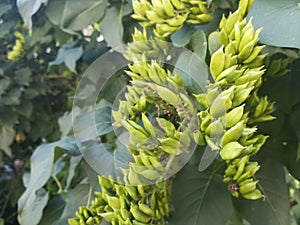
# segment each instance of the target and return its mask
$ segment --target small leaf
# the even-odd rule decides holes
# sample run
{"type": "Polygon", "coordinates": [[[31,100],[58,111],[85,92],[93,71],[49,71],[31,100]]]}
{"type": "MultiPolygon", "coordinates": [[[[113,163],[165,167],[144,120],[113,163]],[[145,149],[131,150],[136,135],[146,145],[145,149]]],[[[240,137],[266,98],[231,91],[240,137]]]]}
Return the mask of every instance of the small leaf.
{"type": "Polygon", "coordinates": [[[184,25],[184,26],[173,34],[171,36],[171,40],[174,45],[174,46],[178,47],[182,47],[188,44],[191,38],[191,37],[195,31],[193,26],[188,25],[184,25]]]}
{"type": "Polygon", "coordinates": [[[28,86],[30,81],[31,71],[29,67],[24,67],[26,68],[22,68],[16,71],[15,70],[15,75],[14,79],[17,84],[21,85],[28,86]]]}
{"type": "Polygon", "coordinates": [[[30,118],[31,115],[33,110],[33,106],[32,102],[27,100],[23,100],[16,108],[19,114],[24,116],[28,118],[30,118]]]}
{"type": "Polygon", "coordinates": [[[76,73],[76,68],[75,70],[76,65],[76,61],[80,58],[83,52],[83,50],[82,46],[78,47],[73,47],[73,44],[64,44],[59,50],[57,56],[55,60],[51,62],[49,62],[49,66],[56,65],[58,65],[64,62],[67,68],[71,71],[75,73],[76,73]]]}
{"type": "Polygon", "coordinates": [[[181,77],[183,79],[184,83],[187,87],[188,91],[194,94],[198,94],[203,92],[206,90],[206,86],[208,77],[208,68],[204,61],[198,56],[190,51],[183,51],[179,56],[175,65],[175,68],[173,72],[177,72],[181,77]]]}
{"type": "Polygon", "coordinates": [[[106,134],[112,131],[113,130],[112,125],[112,121],[111,110],[112,110],[111,106],[104,106],[106,107],[101,107],[95,110],[95,124],[96,122],[97,133],[99,136],[102,135],[106,134]]]}
{"type": "Polygon", "coordinates": [[[205,33],[201,30],[198,30],[192,35],[190,41],[190,45],[194,53],[200,57],[204,62],[205,60],[205,59],[207,51],[207,42],[205,33]]]}
{"type": "Polygon", "coordinates": [[[121,19],[119,10],[115,7],[112,7],[107,9],[105,14],[101,21],[100,22],[100,31],[104,37],[105,40],[112,49],[118,52],[123,53],[124,53],[125,50],[123,44],[123,32],[124,34],[122,21],[121,19]]]}
{"type": "Polygon", "coordinates": [[[20,13],[22,17],[25,24],[31,33],[32,26],[32,22],[31,17],[38,11],[42,4],[46,4],[48,0],[17,0],[17,5],[20,13]]]}
{"type": "Polygon", "coordinates": [[[15,135],[15,129],[14,131],[13,127],[0,125],[0,149],[4,150],[4,151],[7,155],[12,156],[10,145],[11,145],[14,139],[15,135]]]}
{"type": "Polygon", "coordinates": [[[72,129],[72,112],[68,113],[66,112],[65,114],[58,119],[58,122],[61,134],[61,137],[63,137],[69,134],[69,133],[72,129]]]}
{"type": "Polygon", "coordinates": [[[3,93],[5,93],[5,92],[9,86],[10,84],[10,79],[1,79],[0,82],[0,100],[3,93]]]}
{"type": "Polygon", "coordinates": [[[185,166],[175,178],[172,196],[177,196],[173,200],[175,209],[173,221],[174,225],[183,225],[181,224],[189,225],[202,224],[217,225],[224,224],[230,217],[233,211],[233,207],[230,198],[230,194],[222,181],[222,176],[212,171],[199,172],[196,167],[185,166]]]}

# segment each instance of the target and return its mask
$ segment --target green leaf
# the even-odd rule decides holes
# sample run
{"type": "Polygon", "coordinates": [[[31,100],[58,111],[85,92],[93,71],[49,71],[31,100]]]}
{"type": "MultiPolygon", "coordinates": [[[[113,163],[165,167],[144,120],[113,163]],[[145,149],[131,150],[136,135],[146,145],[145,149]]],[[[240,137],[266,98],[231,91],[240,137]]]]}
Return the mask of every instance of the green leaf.
{"type": "Polygon", "coordinates": [[[173,191],[172,195],[175,196],[173,200],[175,211],[173,217],[173,221],[174,225],[183,225],[181,224],[190,225],[203,224],[216,225],[225,224],[234,210],[231,202],[230,195],[225,185],[223,184],[221,175],[211,171],[199,172],[196,167],[186,166],[179,173],[175,178],[173,186],[173,191]]]}
{"type": "Polygon", "coordinates": [[[91,189],[90,185],[86,184],[80,184],[76,186],[74,190],[70,190],[68,193],[67,199],[66,201],[66,205],[62,214],[58,221],[54,224],[57,225],[64,225],[68,224],[68,218],[76,217],[75,216],[75,212],[78,210],[79,206],[85,205],[89,204],[88,200],[89,200],[91,196],[91,189]]]}
{"type": "Polygon", "coordinates": [[[264,27],[260,37],[260,43],[281,47],[300,48],[300,28],[299,24],[300,18],[300,9],[299,2],[295,1],[287,0],[256,0],[252,6],[247,18],[253,17],[253,23],[255,28],[264,27]]]}
{"type": "Polygon", "coordinates": [[[0,100],[1,98],[1,97],[5,92],[9,86],[10,84],[10,79],[1,79],[0,82],[0,100]]]}
{"type": "Polygon", "coordinates": [[[190,51],[183,51],[179,56],[175,65],[175,68],[173,72],[177,72],[181,77],[186,85],[189,92],[195,94],[201,93],[205,91],[208,77],[208,68],[206,64],[199,56],[194,53],[190,51]]]}
{"type": "Polygon", "coordinates": [[[194,53],[200,57],[204,62],[205,60],[205,59],[207,51],[207,42],[205,33],[201,30],[198,30],[192,35],[190,41],[190,45],[194,53]]]}
{"type": "Polygon", "coordinates": [[[0,225],[5,225],[5,222],[3,218],[0,218],[0,225]]]}
{"type": "Polygon", "coordinates": [[[75,45],[71,44],[64,44],[59,50],[57,56],[55,60],[51,62],[49,62],[49,66],[56,65],[58,65],[64,62],[64,63],[69,70],[75,73],[76,73],[76,68],[75,70],[76,65],[76,61],[80,58],[83,52],[83,50],[82,46],[76,47],[72,47],[75,45]]]}
{"type": "Polygon", "coordinates": [[[9,126],[0,125],[0,149],[4,150],[4,151],[7,155],[12,156],[12,154],[10,146],[12,143],[14,139],[15,135],[15,129],[14,131],[13,127],[9,126]]]}
{"type": "Polygon", "coordinates": [[[188,25],[184,25],[184,26],[173,34],[171,36],[171,40],[174,45],[174,46],[178,47],[182,47],[188,44],[190,40],[191,37],[195,31],[194,26],[188,25]]]}
{"type": "Polygon", "coordinates": [[[20,13],[22,17],[25,24],[31,33],[32,26],[32,22],[31,17],[38,11],[42,4],[46,4],[48,0],[17,0],[17,5],[20,13]]]}
{"type": "Polygon", "coordinates": [[[8,91],[7,91],[5,96],[3,96],[0,104],[1,106],[1,104],[6,105],[18,105],[20,102],[21,91],[17,88],[12,88],[8,91]]]}
{"type": "Polygon", "coordinates": [[[236,208],[251,224],[260,225],[272,224],[273,225],[288,225],[289,221],[290,211],[288,189],[285,180],[285,174],[283,169],[279,162],[271,159],[267,159],[261,163],[261,168],[256,177],[260,182],[260,187],[263,192],[266,196],[266,200],[264,201],[261,200],[251,201],[243,199],[238,199],[234,201],[236,208]]]}
{"type": "Polygon", "coordinates": [[[78,0],[50,0],[47,6],[46,12],[48,17],[52,23],[60,27],[64,31],[73,34],[77,31],[79,31],[88,26],[96,22],[102,18],[106,9],[108,5],[108,0],[90,0],[86,1],[78,0]]]}
{"type": "Polygon", "coordinates": [[[30,81],[31,71],[29,67],[24,67],[26,68],[22,68],[16,71],[15,72],[14,80],[17,84],[22,85],[28,86],[30,81]]]}
{"type": "Polygon", "coordinates": [[[124,53],[125,50],[123,44],[123,33],[124,33],[123,29],[122,18],[120,17],[120,13],[118,9],[116,7],[112,7],[107,9],[105,14],[101,21],[100,22],[100,31],[108,45],[109,46],[116,51],[122,53],[124,53]]]}
{"type": "Polygon", "coordinates": [[[33,106],[32,102],[27,100],[23,100],[16,108],[18,113],[21,115],[26,116],[24,117],[30,118],[31,115],[33,110],[33,106]]]}

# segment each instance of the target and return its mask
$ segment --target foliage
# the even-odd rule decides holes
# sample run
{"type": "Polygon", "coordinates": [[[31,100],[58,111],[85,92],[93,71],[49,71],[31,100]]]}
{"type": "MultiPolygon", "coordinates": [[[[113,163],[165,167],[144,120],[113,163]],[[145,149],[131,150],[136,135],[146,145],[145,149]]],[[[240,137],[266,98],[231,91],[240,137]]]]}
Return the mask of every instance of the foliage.
{"type": "MultiPolygon", "coordinates": [[[[131,61],[130,57],[141,54],[141,50],[134,47],[135,39],[145,31],[148,38],[168,40],[170,46],[183,47],[192,50],[172,55],[175,67],[163,68],[180,74],[188,95],[197,111],[204,111],[206,107],[196,102],[193,94],[202,94],[206,89],[207,80],[213,80],[214,71],[208,74],[204,63],[209,67],[213,60],[213,55],[220,47],[219,24],[224,13],[227,17],[238,8],[239,1],[205,1],[208,11],[204,10],[193,1],[182,0],[183,4],[176,15],[171,13],[162,15],[155,23],[151,22],[151,13],[133,8],[131,2],[146,3],[148,11],[157,10],[162,1],[131,1],[97,0],[91,1],[47,0],[3,0],[0,4],[0,131],[0,224],[31,224],[51,225],[68,224],[68,219],[74,217],[79,208],[89,210],[104,189],[99,186],[97,174],[85,157],[79,151],[72,129],[72,112],[86,132],[91,130],[87,125],[90,108],[72,108],[73,97],[82,75],[95,59],[113,50],[116,54],[106,57],[105,66],[112,67],[112,59],[117,56],[124,60],[123,55],[131,61]],[[182,22],[172,28],[163,21],[171,21],[175,18],[182,22]],[[122,45],[133,40],[133,44],[122,45]],[[195,17],[200,14],[208,16],[195,17]],[[137,22],[142,18],[142,24],[137,22]],[[188,71],[188,75],[181,72],[188,71]]],[[[272,224],[277,225],[300,224],[299,198],[300,160],[299,81],[300,64],[299,53],[299,2],[284,0],[255,0],[247,18],[254,17],[252,21],[255,29],[263,27],[258,43],[267,45],[262,52],[268,54],[263,63],[266,68],[257,96],[267,96],[270,101],[275,103],[274,112],[275,120],[261,123],[256,121],[258,133],[269,136],[261,150],[250,159],[259,163],[260,168],[254,178],[259,180],[258,188],[267,198],[254,201],[233,197],[222,181],[227,167],[219,153],[212,154],[207,146],[198,146],[186,166],[159,188],[163,190],[172,183],[172,189],[167,190],[170,214],[166,218],[170,224],[224,224],[228,225],[249,224],[259,225],[272,224]]],[[[146,91],[132,74],[125,75],[124,68],[111,77],[105,84],[95,106],[96,131],[104,146],[109,160],[99,161],[98,167],[103,170],[110,168],[109,174],[115,173],[122,174],[118,167],[127,167],[126,162],[134,162],[135,151],[128,152],[120,142],[126,132],[117,134],[111,120],[111,112],[116,111],[114,101],[119,91],[132,80],[131,85],[146,91]]],[[[172,94],[178,92],[164,84],[151,82],[157,84],[150,89],[165,101],[167,99],[159,87],[168,87],[172,94]]],[[[140,197],[140,204],[148,201],[153,190],[147,188],[145,198],[140,197]]],[[[88,95],[94,86],[87,86],[83,95],[88,95]]],[[[115,188],[119,185],[115,184],[108,190],[117,196],[115,188]]],[[[139,118],[136,122],[146,127],[145,119],[139,118]]],[[[131,195],[129,206],[136,202],[131,195]]],[[[156,137],[161,138],[162,125],[156,137]]],[[[107,215],[101,212],[105,220],[110,220],[107,215]]],[[[135,72],[131,66],[125,70],[135,72]]],[[[147,115],[152,122],[155,116],[147,115]]],[[[92,147],[86,154],[93,154],[92,147]]],[[[184,132],[176,126],[177,132],[184,132]]],[[[163,158],[171,152],[164,152],[163,158]]],[[[171,121],[167,115],[162,116],[171,121]]],[[[159,105],[165,107],[164,102],[159,105]]]]}

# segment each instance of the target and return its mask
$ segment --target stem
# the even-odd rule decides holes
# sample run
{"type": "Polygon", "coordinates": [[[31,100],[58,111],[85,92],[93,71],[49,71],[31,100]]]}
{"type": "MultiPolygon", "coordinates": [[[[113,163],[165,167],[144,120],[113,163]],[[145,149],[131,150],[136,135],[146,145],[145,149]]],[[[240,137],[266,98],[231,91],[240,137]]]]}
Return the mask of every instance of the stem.
{"type": "Polygon", "coordinates": [[[58,187],[59,188],[57,192],[59,195],[61,193],[63,189],[61,184],[59,180],[58,180],[56,176],[52,176],[58,187]]]}
{"type": "Polygon", "coordinates": [[[88,197],[87,206],[89,206],[91,202],[92,192],[92,186],[90,186],[89,193],[88,197]]]}

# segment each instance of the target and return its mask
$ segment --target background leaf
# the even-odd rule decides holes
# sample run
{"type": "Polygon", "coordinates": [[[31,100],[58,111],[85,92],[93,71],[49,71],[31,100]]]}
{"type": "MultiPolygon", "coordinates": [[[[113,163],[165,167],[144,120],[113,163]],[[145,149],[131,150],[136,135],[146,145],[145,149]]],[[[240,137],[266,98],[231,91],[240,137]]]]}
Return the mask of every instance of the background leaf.
{"type": "Polygon", "coordinates": [[[57,56],[55,60],[51,62],[49,62],[49,66],[56,65],[58,65],[64,62],[64,63],[69,70],[75,73],[76,73],[76,68],[75,70],[76,65],[76,61],[80,58],[83,52],[83,48],[81,46],[79,47],[73,47],[73,44],[66,44],[59,49],[57,56]]]}
{"type": "Polygon", "coordinates": [[[11,150],[10,146],[14,139],[15,135],[15,131],[12,127],[8,126],[2,126],[0,124],[0,149],[4,150],[4,151],[7,155],[12,156],[11,150]]]}
{"type": "Polygon", "coordinates": [[[260,43],[276,46],[283,47],[300,48],[300,28],[299,24],[300,18],[300,8],[299,1],[283,0],[255,0],[248,15],[248,18],[253,17],[253,23],[255,28],[263,27],[263,30],[260,36],[260,43]]]}
{"type": "Polygon", "coordinates": [[[203,224],[216,225],[225,224],[232,214],[233,210],[230,194],[222,181],[222,176],[214,171],[199,172],[196,167],[185,166],[178,174],[175,178],[173,186],[173,191],[172,196],[174,196],[173,200],[175,211],[173,217],[173,221],[174,225],[194,225],[203,224]]]}

